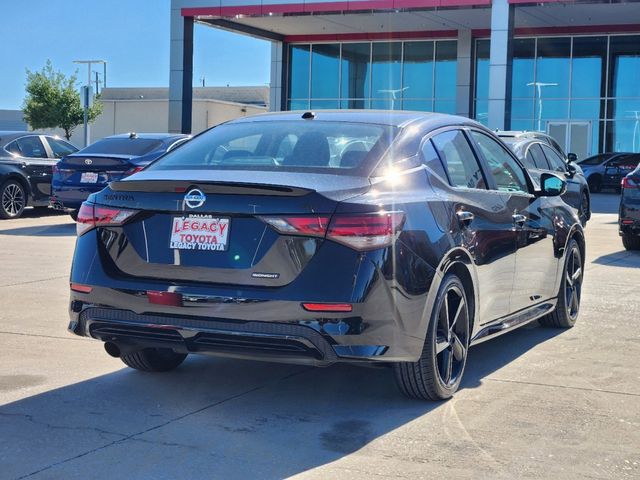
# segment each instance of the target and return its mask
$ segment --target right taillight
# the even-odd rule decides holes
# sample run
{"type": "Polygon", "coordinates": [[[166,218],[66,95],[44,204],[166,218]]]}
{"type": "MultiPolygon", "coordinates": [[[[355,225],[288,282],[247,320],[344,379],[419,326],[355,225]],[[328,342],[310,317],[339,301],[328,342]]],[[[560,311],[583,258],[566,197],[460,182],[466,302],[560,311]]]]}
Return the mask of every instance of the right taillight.
{"type": "Polygon", "coordinates": [[[94,228],[102,226],[120,226],[137,213],[137,211],[119,208],[109,207],[83,202],[78,213],[76,224],[77,235],[80,236],[94,228]]]}
{"type": "Polygon", "coordinates": [[[357,250],[368,250],[380,248],[390,245],[402,228],[405,218],[404,213],[400,212],[381,212],[381,213],[350,215],[335,215],[332,219],[327,232],[326,238],[349,246],[357,250]]]}
{"type": "Polygon", "coordinates": [[[640,181],[639,183],[636,179],[629,177],[624,177],[621,182],[621,187],[627,189],[634,188],[638,188],[639,185],[640,187],[640,181]]]}
{"type": "Polygon", "coordinates": [[[331,217],[323,215],[305,216],[264,216],[260,218],[279,232],[284,234],[323,237],[341,243],[357,250],[370,250],[384,247],[390,245],[402,228],[405,218],[404,212],[377,212],[364,214],[336,214],[331,217]]]}

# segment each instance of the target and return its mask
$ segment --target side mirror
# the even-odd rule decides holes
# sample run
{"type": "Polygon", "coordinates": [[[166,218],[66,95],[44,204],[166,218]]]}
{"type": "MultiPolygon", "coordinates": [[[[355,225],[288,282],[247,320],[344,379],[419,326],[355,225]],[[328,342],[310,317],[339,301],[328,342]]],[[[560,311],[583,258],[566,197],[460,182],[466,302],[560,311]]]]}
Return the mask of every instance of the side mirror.
{"type": "Polygon", "coordinates": [[[539,196],[549,196],[549,197],[562,195],[566,192],[567,184],[565,180],[558,176],[554,174],[545,172],[541,174],[540,181],[540,189],[539,196]]]}
{"type": "Polygon", "coordinates": [[[573,178],[577,172],[577,169],[574,163],[568,163],[567,166],[567,174],[566,174],[568,178],[573,178]]]}
{"type": "Polygon", "coordinates": [[[568,162],[577,162],[578,158],[576,154],[574,153],[568,153],[567,156],[568,162]]]}

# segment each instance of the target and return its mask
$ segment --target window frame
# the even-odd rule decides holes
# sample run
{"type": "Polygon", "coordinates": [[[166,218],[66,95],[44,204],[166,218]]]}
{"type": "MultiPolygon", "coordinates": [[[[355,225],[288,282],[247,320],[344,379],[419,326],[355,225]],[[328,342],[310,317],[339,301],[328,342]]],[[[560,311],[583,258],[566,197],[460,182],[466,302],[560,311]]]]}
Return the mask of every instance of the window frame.
{"type": "Polygon", "coordinates": [[[44,139],[45,146],[50,154],[50,158],[56,160],[63,158],[64,157],[57,157],[53,148],[50,142],[52,140],[58,141],[68,145],[76,149],[67,155],[72,154],[77,152],[80,150],[69,142],[65,140],[59,139],[61,138],[56,138],[50,135],[43,135],[40,140],[44,139]]]}
{"type": "Polygon", "coordinates": [[[11,144],[15,144],[21,152],[17,157],[20,158],[29,159],[33,161],[38,160],[48,160],[52,159],[51,155],[52,155],[48,142],[44,140],[43,135],[37,134],[31,134],[27,133],[27,134],[15,138],[10,142],[6,144],[3,148],[8,154],[12,156],[17,155],[6,148],[11,144]],[[45,157],[28,157],[23,155],[21,148],[18,144],[18,140],[19,141],[26,138],[30,138],[33,137],[37,138],[40,142],[42,147],[45,154],[45,157]]]}
{"type": "Polygon", "coordinates": [[[484,172],[485,181],[489,188],[487,191],[503,194],[525,196],[529,198],[533,198],[535,189],[531,179],[526,168],[513,152],[503,144],[503,142],[491,132],[487,132],[486,130],[472,126],[466,126],[465,131],[468,140],[471,144],[484,172]],[[493,174],[490,174],[491,170],[487,161],[476,142],[471,135],[471,132],[477,132],[484,135],[497,142],[507,154],[516,164],[521,170],[524,176],[526,185],[528,191],[524,192],[515,191],[509,192],[498,189],[493,174]]]}
{"type": "MultiPolygon", "coordinates": [[[[475,146],[471,141],[467,132],[468,127],[461,125],[450,125],[450,126],[439,128],[431,132],[425,136],[425,140],[431,141],[434,148],[437,153],[446,175],[446,179],[450,188],[460,191],[485,192],[490,192],[489,184],[487,180],[487,176],[481,160],[478,156],[475,146]],[[477,163],[485,184],[488,187],[483,189],[477,188],[457,186],[452,183],[448,169],[440,154],[437,147],[433,142],[433,138],[438,135],[452,130],[460,131],[469,145],[477,163]]],[[[420,153],[422,148],[422,142],[420,145],[420,153]]]]}
{"type": "Polygon", "coordinates": [[[563,156],[558,153],[555,148],[548,144],[540,142],[541,148],[549,165],[549,170],[555,173],[566,173],[568,170],[566,161],[563,160],[563,156]],[[557,154],[561,162],[562,170],[557,170],[554,166],[553,168],[553,163],[550,157],[547,153],[546,148],[557,154]]]}
{"type": "Polygon", "coordinates": [[[542,143],[537,141],[536,142],[532,142],[526,146],[525,154],[527,153],[537,145],[540,149],[543,158],[545,162],[545,168],[541,168],[536,165],[535,162],[535,158],[534,161],[534,168],[540,170],[547,170],[551,171],[551,165],[542,148],[542,143]]]}

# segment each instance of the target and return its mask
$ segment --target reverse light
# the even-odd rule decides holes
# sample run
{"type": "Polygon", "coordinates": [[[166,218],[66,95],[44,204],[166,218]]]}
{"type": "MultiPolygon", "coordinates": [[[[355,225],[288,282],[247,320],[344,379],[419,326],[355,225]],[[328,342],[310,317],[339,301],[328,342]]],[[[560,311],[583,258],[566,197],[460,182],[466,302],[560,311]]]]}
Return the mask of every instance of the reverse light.
{"type": "Polygon", "coordinates": [[[76,228],[78,237],[94,228],[104,226],[116,226],[124,224],[130,218],[137,213],[137,211],[125,209],[102,206],[83,202],[78,213],[76,228]]]}
{"type": "Polygon", "coordinates": [[[624,177],[621,182],[621,187],[624,188],[628,189],[633,188],[638,188],[640,185],[640,183],[636,180],[632,178],[628,177],[624,177]]]}

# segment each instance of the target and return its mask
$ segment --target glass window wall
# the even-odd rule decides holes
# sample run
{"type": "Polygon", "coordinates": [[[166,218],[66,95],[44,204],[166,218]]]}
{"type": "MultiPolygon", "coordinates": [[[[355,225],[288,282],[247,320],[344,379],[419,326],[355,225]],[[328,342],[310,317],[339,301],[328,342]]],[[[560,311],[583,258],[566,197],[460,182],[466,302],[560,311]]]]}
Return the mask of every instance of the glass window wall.
{"type": "Polygon", "coordinates": [[[290,58],[287,96],[289,109],[326,108],[377,109],[435,111],[455,113],[455,105],[457,62],[457,42],[448,40],[432,41],[380,42],[301,45],[295,44],[290,46],[290,58]]]}

